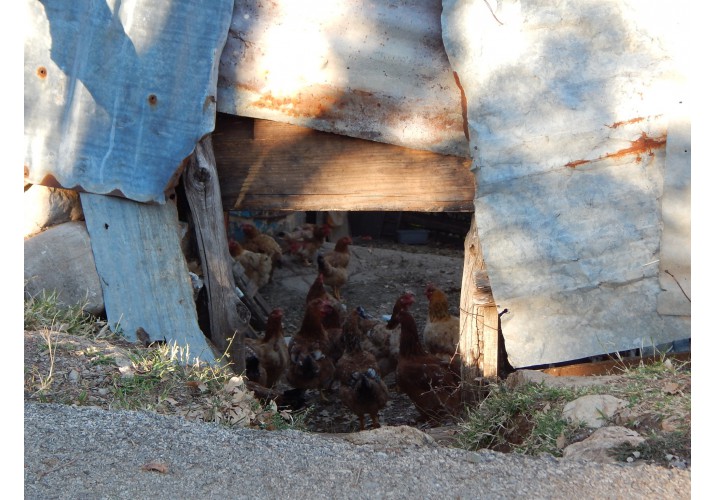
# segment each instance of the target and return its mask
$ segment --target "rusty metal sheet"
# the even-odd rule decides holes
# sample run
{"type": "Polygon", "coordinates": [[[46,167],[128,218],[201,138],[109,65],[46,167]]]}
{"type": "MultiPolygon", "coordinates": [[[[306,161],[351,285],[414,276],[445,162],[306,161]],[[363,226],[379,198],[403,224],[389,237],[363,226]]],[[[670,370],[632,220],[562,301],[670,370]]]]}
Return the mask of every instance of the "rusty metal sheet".
{"type": "MultiPolygon", "coordinates": [[[[687,11],[676,4],[654,10],[651,3],[643,0],[568,0],[556,3],[545,0],[444,0],[443,31],[446,49],[465,91],[477,182],[475,209],[478,232],[494,297],[500,309],[509,309],[501,323],[510,362],[514,367],[541,365],[636,348],[647,348],[690,337],[690,317],[659,314],[659,263],[663,244],[661,199],[666,191],[666,149],[673,146],[668,123],[686,97],[682,83],[687,75],[687,11]]],[[[689,202],[673,190],[670,213],[681,217],[671,227],[690,226],[689,202]]],[[[689,195],[690,175],[689,157],[680,157],[677,187],[689,195]]],[[[689,277],[690,252],[669,253],[670,266],[677,258],[689,277]]],[[[678,137],[678,148],[690,142],[678,137]]]]}
{"type": "Polygon", "coordinates": [[[181,161],[193,151],[197,140],[214,129],[216,84],[219,57],[227,35],[233,4],[232,0],[217,0],[209,2],[186,2],[170,0],[102,1],[30,0],[26,3],[28,26],[24,47],[25,182],[121,196],[137,201],[164,203],[166,190],[174,186],[181,161]]]}
{"type": "Polygon", "coordinates": [[[229,34],[220,62],[218,86],[218,112],[288,123],[348,136],[452,155],[469,157],[465,134],[461,93],[442,44],[440,19],[441,5],[440,0],[390,0],[382,2],[355,0],[339,0],[334,2],[281,0],[270,2],[236,0],[229,34]]]}

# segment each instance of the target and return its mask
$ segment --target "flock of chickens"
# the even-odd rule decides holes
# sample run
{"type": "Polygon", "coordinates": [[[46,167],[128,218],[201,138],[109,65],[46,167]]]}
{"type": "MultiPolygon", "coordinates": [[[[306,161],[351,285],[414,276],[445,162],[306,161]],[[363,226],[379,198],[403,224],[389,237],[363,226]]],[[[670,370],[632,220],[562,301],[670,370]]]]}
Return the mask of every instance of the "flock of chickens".
{"type": "Polygon", "coordinates": [[[413,292],[405,292],[397,298],[389,321],[370,318],[361,306],[349,308],[341,301],[340,290],[348,281],[351,237],[339,238],[333,250],[321,253],[321,249],[330,233],[330,227],[326,225],[306,224],[291,232],[278,235],[280,243],[268,234],[261,233],[251,224],[243,224],[244,243],[229,241],[230,254],[246,275],[260,288],[271,280],[275,268],[282,265],[283,256],[293,256],[307,266],[317,263],[316,277],[306,295],[304,314],[300,328],[287,337],[283,327],[283,311],[278,307],[269,314],[265,332],[261,338],[246,339],[246,375],[254,383],[269,391],[280,382],[286,383],[299,393],[317,389],[322,400],[327,401],[326,394],[336,389],[343,404],[358,417],[360,430],[364,430],[366,415],[370,416],[372,429],[380,427],[378,412],[385,407],[390,395],[384,379],[394,372],[397,387],[411,399],[420,416],[420,420],[434,425],[447,418],[456,416],[460,406],[459,318],[450,315],[446,293],[429,283],[424,291],[429,301],[428,318],[423,331],[419,332],[414,318],[409,310],[415,300],[413,292]]]}

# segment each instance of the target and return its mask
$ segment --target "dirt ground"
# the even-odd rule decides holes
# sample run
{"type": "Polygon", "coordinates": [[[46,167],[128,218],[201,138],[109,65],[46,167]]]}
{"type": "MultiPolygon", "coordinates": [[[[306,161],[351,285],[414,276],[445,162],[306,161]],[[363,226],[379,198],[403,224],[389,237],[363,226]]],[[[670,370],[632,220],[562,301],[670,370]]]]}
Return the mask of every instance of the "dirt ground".
{"type": "MultiPolygon", "coordinates": [[[[419,330],[423,329],[427,316],[428,301],[424,293],[427,283],[433,283],[448,294],[451,313],[458,316],[463,264],[463,245],[435,242],[431,241],[424,245],[404,245],[385,240],[364,240],[357,237],[351,247],[350,275],[347,285],[340,291],[347,310],[363,305],[368,314],[377,318],[391,313],[395,300],[405,291],[414,292],[416,300],[411,309],[419,330]]],[[[287,257],[282,268],[275,271],[273,281],[259,291],[271,308],[279,307],[284,310],[284,326],[286,335],[291,335],[299,329],[305,308],[305,295],[318,273],[316,265],[306,266],[287,257]]],[[[340,433],[355,431],[358,427],[357,418],[344,408],[335,391],[327,394],[330,401],[326,403],[320,400],[317,392],[309,391],[307,404],[312,408],[306,414],[306,424],[311,431],[340,433]]],[[[417,412],[407,396],[397,391],[393,374],[385,378],[390,392],[390,402],[380,413],[381,425],[416,425],[417,412]]],[[[332,250],[334,243],[327,243],[323,247],[324,251],[332,250]]]]}

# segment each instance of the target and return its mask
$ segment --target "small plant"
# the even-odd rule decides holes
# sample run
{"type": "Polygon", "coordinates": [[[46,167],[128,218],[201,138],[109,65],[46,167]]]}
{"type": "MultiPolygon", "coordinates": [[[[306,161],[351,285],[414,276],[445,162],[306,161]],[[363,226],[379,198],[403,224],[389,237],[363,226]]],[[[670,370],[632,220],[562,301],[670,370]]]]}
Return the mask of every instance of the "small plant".
{"type": "Polygon", "coordinates": [[[52,384],[54,373],[54,367],[57,344],[53,338],[53,332],[46,328],[42,330],[42,335],[46,343],[49,359],[49,366],[48,373],[45,375],[38,372],[34,373],[38,381],[34,386],[36,393],[43,393],[49,390],[52,384]]]}
{"type": "Polygon", "coordinates": [[[83,336],[91,336],[96,332],[98,323],[94,317],[83,310],[83,306],[78,305],[70,306],[65,305],[58,300],[57,292],[48,293],[44,292],[34,296],[26,296],[24,303],[24,329],[37,331],[45,329],[83,336]]]}
{"type": "Polygon", "coordinates": [[[665,434],[661,434],[651,433],[647,436],[645,441],[636,446],[625,443],[615,448],[611,451],[611,455],[618,460],[625,462],[631,457],[635,457],[642,460],[646,460],[664,466],[668,466],[674,458],[679,458],[690,457],[691,453],[691,437],[689,432],[681,431],[676,431],[665,434]]]}
{"type": "Polygon", "coordinates": [[[579,427],[568,423],[561,418],[561,412],[565,403],[581,395],[581,391],[563,388],[550,388],[543,385],[530,384],[513,390],[507,389],[503,383],[490,385],[490,392],[477,408],[467,408],[467,416],[461,425],[462,431],[457,439],[461,447],[474,450],[485,448],[506,452],[515,452],[533,455],[545,452],[560,456],[558,440],[575,433],[579,427]]]}
{"type": "Polygon", "coordinates": [[[662,463],[676,456],[688,460],[690,456],[690,416],[691,408],[689,364],[662,355],[653,362],[623,367],[618,383],[590,386],[578,389],[570,388],[550,388],[543,385],[530,384],[509,390],[503,382],[490,384],[488,396],[478,405],[466,408],[466,417],[461,423],[457,441],[460,447],[473,450],[482,448],[533,455],[545,452],[561,457],[563,447],[580,439],[584,429],[561,418],[565,404],[586,394],[609,394],[629,403],[625,412],[610,419],[607,424],[623,425],[639,432],[647,440],[637,447],[622,446],[616,452],[619,458],[624,460],[635,452],[640,458],[662,463]]]}
{"type": "MultiPolygon", "coordinates": [[[[36,365],[25,366],[25,382],[26,396],[38,401],[68,404],[100,404],[109,409],[114,408],[149,410],[164,414],[180,415],[190,419],[216,422],[228,426],[241,426],[270,429],[297,428],[302,424],[302,415],[278,410],[274,404],[262,405],[245,386],[245,382],[225,366],[224,357],[209,365],[192,358],[188,348],[172,344],[155,344],[148,348],[138,344],[132,346],[124,342],[122,349],[131,362],[130,366],[119,371],[115,351],[107,351],[97,345],[83,347],[72,340],[71,336],[81,336],[111,344],[121,338],[110,331],[109,325],[83,312],[82,307],[63,305],[57,298],[57,293],[25,296],[25,331],[40,332],[43,342],[36,347],[42,354],[42,370],[36,365]],[[62,361],[60,370],[64,378],[69,368],[96,373],[97,368],[107,375],[103,377],[76,378],[74,383],[61,383],[63,379],[57,379],[58,361],[62,361]]],[[[117,323],[115,331],[121,329],[117,323]]]]}

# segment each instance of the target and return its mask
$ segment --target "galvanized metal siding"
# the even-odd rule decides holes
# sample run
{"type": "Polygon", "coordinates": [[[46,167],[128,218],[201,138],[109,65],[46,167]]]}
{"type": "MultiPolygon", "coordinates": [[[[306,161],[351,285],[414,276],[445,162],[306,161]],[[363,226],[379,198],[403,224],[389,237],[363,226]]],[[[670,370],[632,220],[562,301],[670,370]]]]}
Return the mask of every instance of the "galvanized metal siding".
{"type": "MultiPolygon", "coordinates": [[[[659,314],[661,248],[664,240],[661,198],[669,192],[665,174],[677,161],[666,162],[666,146],[675,140],[679,150],[689,151],[689,132],[674,134],[672,116],[681,117],[688,96],[684,86],[687,45],[683,43],[683,10],[679,4],[662,4],[655,10],[651,3],[639,0],[570,0],[556,4],[545,0],[486,2],[482,0],[445,0],[443,17],[444,45],[465,89],[478,184],[475,211],[479,235],[495,301],[510,312],[501,318],[510,364],[519,367],[571,360],[608,352],[646,347],[690,337],[689,301],[674,315],[659,314]]],[[[677,159],[680,192],[670,193],[683,209],[669,227],[682,229],[689,246],[689,202],[690,168],[688,155],[677,159]]],[[[689,281],[689,251],[677,255],[689,281]]],[[[669,252],[670,266],[677,254],[669,252]]]]}
{"type": "Polygon", "coordinates": [[[188,2],[169,0],[141,1],[90,1],[47,0],[27,2],[28,27],[25,42],[25,175],[28,182],[74,189],[99,194],[112,194],[143,202],[165,203],[165,190],[173,186],[179,165],[192,151],[197,141],[214,128],[217,67],[230,22],[233,4],[232,0],[216,0],[209,2],[188,2]]]}
{"type": "Polygon", "coordinates": [[[442,44],[440,18],[441,4],[439,0],[383,1],[341,0],[333,2],[280,0],[275,2],[259,2],[236,0],[228,39],[220,61],[218,88],[218,110],[226,113],[305,126],[318,130],[440,153],[469,157],[460,92],[442,44]]]}

